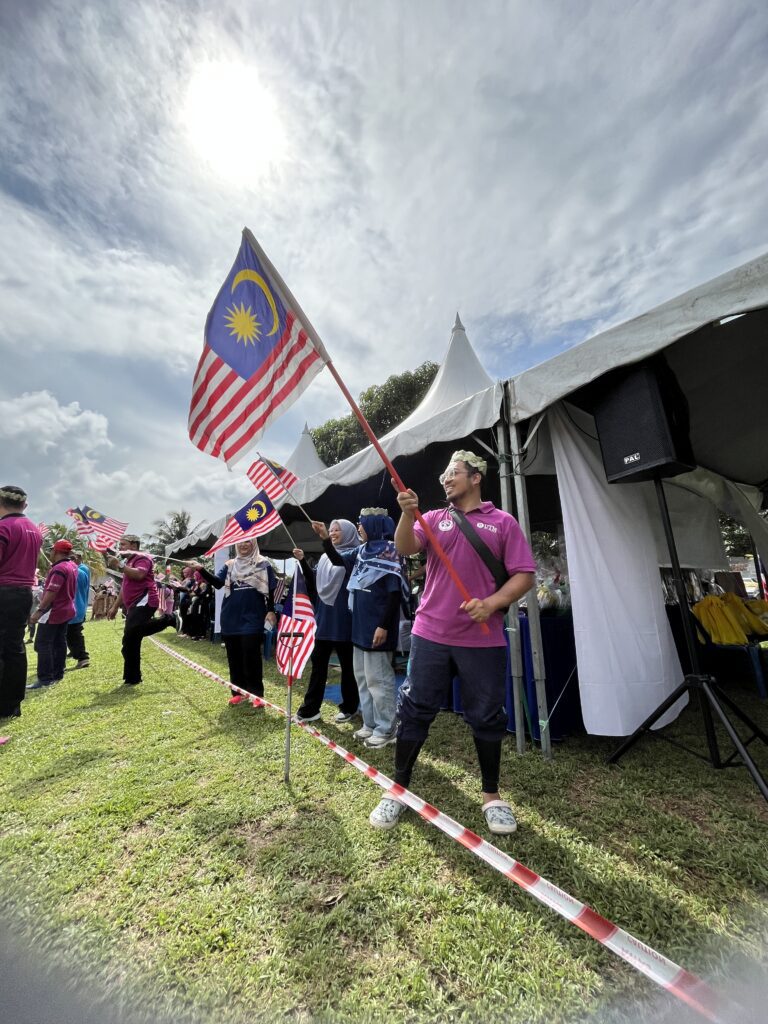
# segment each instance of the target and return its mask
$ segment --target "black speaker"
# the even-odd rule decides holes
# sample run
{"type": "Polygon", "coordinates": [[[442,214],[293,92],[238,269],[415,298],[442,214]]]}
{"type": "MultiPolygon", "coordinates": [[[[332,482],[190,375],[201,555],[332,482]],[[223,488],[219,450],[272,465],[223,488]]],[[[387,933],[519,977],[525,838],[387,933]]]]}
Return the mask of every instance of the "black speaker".
{"type": "Polygon", "coordinates": [[[593,409],[606,475],[609,482],[632,482],[676,475],[693,469],[696,465],[690,444],[688,404],[673,373],[662,356],[653,358],[612,373],[601,390],[593,409]]]}

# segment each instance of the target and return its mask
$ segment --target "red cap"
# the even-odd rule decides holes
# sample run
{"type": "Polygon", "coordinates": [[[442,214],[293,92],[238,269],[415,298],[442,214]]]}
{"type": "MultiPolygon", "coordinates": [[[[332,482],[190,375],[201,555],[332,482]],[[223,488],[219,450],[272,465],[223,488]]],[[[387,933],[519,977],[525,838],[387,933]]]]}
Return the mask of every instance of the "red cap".
{"type": "Polygon", "coordinates": [[[73,545],[68,539],[60,539],[55,542],[53,546],[53,551],[56,553],[70,553],[73,549],[73,545]]]}

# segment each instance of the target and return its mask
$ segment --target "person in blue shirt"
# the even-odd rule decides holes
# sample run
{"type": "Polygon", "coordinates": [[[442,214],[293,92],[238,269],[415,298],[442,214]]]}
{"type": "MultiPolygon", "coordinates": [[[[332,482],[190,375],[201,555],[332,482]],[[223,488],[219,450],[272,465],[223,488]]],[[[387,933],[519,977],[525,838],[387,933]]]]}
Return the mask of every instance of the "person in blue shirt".
{"type": "Polygon", "coordinates": [[[75,669],[83,669],[89,667],[90,661],[85,645],[83,627],[87,612],[90,592],[90,584],[91,574],[89,566],[85,564],[81,552],[72,552],[72,559],[78,565],[76,585],[75,604],[75,614],[67,625],[66,640],[68,656],[76,660],[75,669]]]}
{"type": "MultiPolygon", "coordinates": [[[[303,550],[295,549],[294,554],[300,561],[315,610],[316,626],[315,644],[311,657],[311,672],[305,695],[296,717],[300,721],[311,722],[319,719],[327,681],[330,657],[335,649],[339,661],[340,670],[341,703],[333,722],[337,724],[349,721],[357,713],[359,706],[359,694],[353,666],[352,622],[347,585],[353,565],[337,566],[324,553],[314,571],[303,558],[303,550]]],[[[331,521],[328,531],[330,540],[339,553],[355,552],[361,543],[355,524],[345,518],[331,521]]]]}
{"type": "Polygon", "coordinates": [[[352,613],[353,668],[359,692],[363,724],[353,735],[372,749],[395,743],[396,681],[392,660],[397,645],[401,602],[407,591],[402,563],[394,547],[394,522],[384,508],[366,508],[361,510],[358,522],[358,533],[362,543],[351,551],[340,553],[334,548],[324,523],[312,522],[313,529],[324,541],[324,550],[332,564],[352,568],[347,584],[352,613]]]}
{"type": "MultiPolygon", "coordinates": [[[[231,683],[256,697],[264,697],[262,651],[265,625],[274,630],[276,622],[274,607],[275,573],[269,560],[260,554],[256,540],[242,540],[235,545],[236,557],[227,561],[215,576],[198,563],[192,566],[216,589],[225,589],[220,616],[220,632],[225,645],[231,683]]],[[[248,699],[236,693],[229,701],[229,705],[238,705],[248,699]]]]}

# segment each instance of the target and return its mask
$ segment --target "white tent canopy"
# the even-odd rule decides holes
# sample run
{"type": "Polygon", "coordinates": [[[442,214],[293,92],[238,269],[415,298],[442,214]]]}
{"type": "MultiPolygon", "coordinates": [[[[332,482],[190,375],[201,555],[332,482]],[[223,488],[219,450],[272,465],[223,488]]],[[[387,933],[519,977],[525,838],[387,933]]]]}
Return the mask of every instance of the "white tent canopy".
{"type": "MultiPolygon", "coordinates": [[[[493,382],[481,365],[467,337],[464,327],[457,313],[445,358],[430,388],[419,406],[401,423],[381,439],[380,443],[390,459],[420,452],[433,442],[462,438],[479,429],[491,427],[497,422],[502,398],[502,385],[493,382]]],[[[372,445],[363,450],[309,478],[301,481],[293,491],[294,499],[303,505],[312,502],[333,485],[348,486],[370,478],[381,472],[383,463],[372,445]]]]}
{"type": "Polygon", "coordinates": [[[768,405],[764,397],[768,390],[768,254],[744,265],[511,379],[508,391],[510,420],[520,423],[546,411],[549,431],[541,429],[528,472],[547,466],[547,437],[552,435],[569,562],[582,708],[588,732],[607,735],[627,735],[643,720],[682,677],[665,617],[659,615],[658,575],[648,567],[659,563],[651,532],[658,509],[639,500],[646,483],[607,485],[601,465],[592,421],[587,429],[578,424],[579,408],[589,408],[592,382],[617,369],[661,352],[674,373],[690,409],[690,438],[698,468],[669,482],[688,491],[699,528],[716,507],[742,520],[751,530],[761,553],[768,557],[768,527],[754,512],[755,497],[768,486],[768,405]],[[644,645],[630,657],[632,637],[644,645]],[[563,399],[576,406],[561,413],[563,399]]]}

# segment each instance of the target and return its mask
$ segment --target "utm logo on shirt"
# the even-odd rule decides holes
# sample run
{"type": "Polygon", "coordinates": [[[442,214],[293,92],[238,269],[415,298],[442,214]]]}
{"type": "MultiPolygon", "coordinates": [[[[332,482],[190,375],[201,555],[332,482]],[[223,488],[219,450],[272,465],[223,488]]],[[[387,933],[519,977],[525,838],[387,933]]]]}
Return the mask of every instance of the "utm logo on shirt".
{"type": "Polygon", "coordinates": [[[452,529],[454,525],[453,519],[444,519],[439,522],[439,529],[444,532],[448,531],[452,529]]]}

